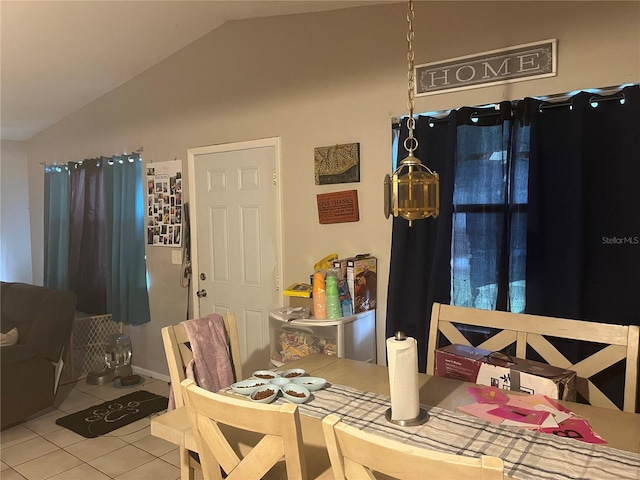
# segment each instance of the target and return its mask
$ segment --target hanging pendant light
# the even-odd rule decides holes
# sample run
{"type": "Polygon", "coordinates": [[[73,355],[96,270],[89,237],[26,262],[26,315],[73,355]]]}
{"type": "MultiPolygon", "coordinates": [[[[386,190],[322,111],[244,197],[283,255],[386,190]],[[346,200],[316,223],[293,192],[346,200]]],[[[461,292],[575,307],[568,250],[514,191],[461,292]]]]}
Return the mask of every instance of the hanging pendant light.
{"type": "Polygon", "coordinates": [[[421,163],[414,153],[418,146],[418,141],[414,137],[415,119],[413,115],[415,83],[413,41],[413,20],[414,16],[413,1],[409,0],[407,13],[408,27],[407,37],[408,47],[407,59],[408,63],[408,101],[409,115],[407,120],[408,136],[404,142],[404,147],[408,153],[406,157],[402,159],[391,177],[387,174],[384,183],[385,204],[384,208],[386,219],[392,214],[395,218],[399,216],[408,220],[411,227],[413,220],[439,216],[439,175],[421,163]]]}

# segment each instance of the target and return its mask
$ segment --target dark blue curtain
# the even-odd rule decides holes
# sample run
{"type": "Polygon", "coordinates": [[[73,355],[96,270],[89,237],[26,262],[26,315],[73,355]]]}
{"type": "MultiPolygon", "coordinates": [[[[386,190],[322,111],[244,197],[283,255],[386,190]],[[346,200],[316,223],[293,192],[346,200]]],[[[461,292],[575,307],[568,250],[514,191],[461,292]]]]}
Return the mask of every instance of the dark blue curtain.
{"type": "MultiPolygon", "coordinates": [[[[518,204],[522,199],[522,185],[526,185],[526,168],[522,169],[522,151],[528,151],[528,143],[521,141],[521,129],[513,127],[513,112],[509,101],[492,108],[463,108],[453,111],[445,118],[418,117],[414,134],[418,141],[417,157],[441,176],[441,216],[413,222],[412,228],[405,219],[394,219],[387,310],[387,338],[400,329],[418,341],[419,371],[426,371],[426,352],[431,309],[434,302],[490,309],[524,308],[524,251],[527,235],[518,230],[526,226],[526,208],[518,204]],[[513,295],[514,285],[519,287],[519,295],[513,295]]],[[[408,133],[405,120],[400,127],[398,158],[403,159],[403,143],[408,133]]]]}
{"type": "MultiPolygon", "coordinates": [[[[640,86],[634,85],[606,98],[582,91],[560,106],[528,99],[531,115],[531,154],[530,161],[526,309],[530,313],[626,325],[640,325],[640,164],[640,86]]],[[[623,406],[624,363],[619,363],[590,379],[618,406],[623,406]]],[[[598,351],[600,346],[552,339],[552,343],[573,363],[598,351]]]]}
{"type": "MultiPolygon", "coordinates": [[[[414,134],[420,143],[416,156],[441,175],[441,217],[415,221],[411,228],[404,219],[394,219],[387,310],[387,338],[399,329],[418,340],[420,370],[424,372],[430,315],[433,302],[621,324],[640,324],[640,126],[640,87],[634,84],[607,98],[583,92],[560,104],[528,99],[487,109],[465,107],[451,112],[445,119],[418,118],[414,134]]],[[[593,379],[620,406],[622,392],[620,375],[613,370],[593,379]]],[[[593,345],[557,344],[573,363],[593,352],[593,345]]],[[[398,158],[404,157],[402,144],[407,135],[406,121],[400,127],[398,158]]]]}
{"type": "Polygon", "coordinates": [[[640,325],[640,187],[640,86],[635,84],[610,97],[601,97],[585,92],[575,95],[566,104],[559,106],[531,100],[531,157],[529,189],[529,237],[527,271],[527,312],[608,323],[640,325]]]}
{"type": "Polygon", "coordinates": [[[105,218],[103,172],[100,160],[92,159],[81,162],[69,164],[70,172],[70,197],[69,248],[68,255],[69,289],[78,296],[77,310],[83,312],[91,314],[107,314],[106,301],[105,268],[105,218]]]}
{"type": "MultiPolygon", "coordinates": [[[[417,340],[419,370],[424,372],[426,368],[426,352],[430,311],[433,301],[449,303],[450,293],[450,282],[449,263],[451,256],[451,230],[453,178],[455,151],[455,113],[451,118],[435,122],[428,117],[417,117],[415,135],[419,145],[414,155],[440,175],[441,211],[437,219],[431,218],[414,222],[411,228],[403,218],[393,218],[392,244],[387,306],[386,338],[392,337],[398,330],[417,340]]],[[[402,146],[408,134],[406,119],[402,124],[398,145],[402,146]]],[[[401,147],[398,152],[399,161],[406,156],[406,151],[401,147]]]]}

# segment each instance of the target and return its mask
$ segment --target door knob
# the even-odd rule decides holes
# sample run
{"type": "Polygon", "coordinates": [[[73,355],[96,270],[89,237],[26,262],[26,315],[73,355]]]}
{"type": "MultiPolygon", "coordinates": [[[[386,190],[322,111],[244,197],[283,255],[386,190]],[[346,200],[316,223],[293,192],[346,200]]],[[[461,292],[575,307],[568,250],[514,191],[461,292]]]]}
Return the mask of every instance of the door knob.
{"type": "Polygon", "coordinates": [[[207,294],[206,289],[202,289],[198,291],[197,292],[196,294],[198,298],[206,297],[207,294]]]}

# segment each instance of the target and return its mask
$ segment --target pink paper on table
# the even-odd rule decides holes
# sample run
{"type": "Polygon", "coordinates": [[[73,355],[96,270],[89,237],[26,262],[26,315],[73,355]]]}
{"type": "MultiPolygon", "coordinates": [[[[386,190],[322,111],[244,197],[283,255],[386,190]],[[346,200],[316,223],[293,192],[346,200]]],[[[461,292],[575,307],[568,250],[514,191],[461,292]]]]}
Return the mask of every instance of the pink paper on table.
{"type": "Polygon", "coordinates": [[[550,415],[549,412],[528,409],[515,406],[501,405],[498,407],[487,411],[487,413],[506,419],[532,425],[541,425],[548,416],[550,415]]]}
{"type": "Polygon", "coordinates": [[[568,409],[546,396],[538,394],[532,395],[510,395],[508,403],[506,404],[523,408],[535,409],[539,405],[544,405],[565,413],[571,413],[568,409]]]}
{"type": "Polygon", "coordinates": [[[599,444],[606,444],[607,442],[595,433],[588,422],[585,419],[571,418],[564,421],[556,428],[541,428],[541,432],[553,434],[560,437],[570,438],[588,443],[599,444]]]}
{"type": "Polygon", "coordinates": [[[509,397],[496,387],[490,387],[466,387],[467,391],[473,396],[478,403],[485,404],[503,404],[509,402],[509,397]]]}
{"type": "Polygon", "coordinates": [[[486,404],[474,403],[469,405],[458,407],[458,409],[464,412],[487,421],[494,424],[500,424],[504,419],[491,414],[487,413],[488,410],[495,408],[495,404],[486,404]]]}

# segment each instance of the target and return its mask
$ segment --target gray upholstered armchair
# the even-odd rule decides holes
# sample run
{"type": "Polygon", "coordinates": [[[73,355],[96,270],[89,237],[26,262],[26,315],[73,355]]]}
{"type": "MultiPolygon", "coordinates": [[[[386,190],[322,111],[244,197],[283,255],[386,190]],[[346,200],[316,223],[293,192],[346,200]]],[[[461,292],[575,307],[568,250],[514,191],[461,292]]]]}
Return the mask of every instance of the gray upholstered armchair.
{"type": "Polygon", "coordinates": [[[44,409],[53,405],[62,366],[61,357],[71,335],[77,299],[74,293],[69,291],[52,289],[20,283],[1,282],[1,306],[0,329],[4,334],[17,327],[18,339],[16,345],[0,346],[0,380],[1,384],[0,397],[1,408],[0,413],[1,429],[11,426],[44,409]]]}

